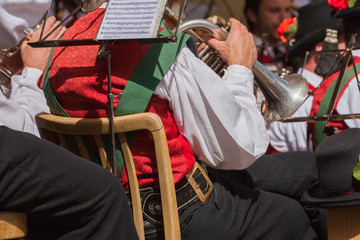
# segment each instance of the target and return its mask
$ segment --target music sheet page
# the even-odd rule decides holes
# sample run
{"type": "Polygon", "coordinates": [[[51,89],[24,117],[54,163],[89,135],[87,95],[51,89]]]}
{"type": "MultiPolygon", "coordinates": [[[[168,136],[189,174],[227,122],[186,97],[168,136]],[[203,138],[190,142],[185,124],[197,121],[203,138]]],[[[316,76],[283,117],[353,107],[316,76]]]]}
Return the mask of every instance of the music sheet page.
{"type": "Polygon", "coordinates": [[[117,39],[129,39],[152,38],[156,38],[166,6],[166,1],[162,0],[112,0],[109,1],[96,37],[98,40],[117,39]]]}

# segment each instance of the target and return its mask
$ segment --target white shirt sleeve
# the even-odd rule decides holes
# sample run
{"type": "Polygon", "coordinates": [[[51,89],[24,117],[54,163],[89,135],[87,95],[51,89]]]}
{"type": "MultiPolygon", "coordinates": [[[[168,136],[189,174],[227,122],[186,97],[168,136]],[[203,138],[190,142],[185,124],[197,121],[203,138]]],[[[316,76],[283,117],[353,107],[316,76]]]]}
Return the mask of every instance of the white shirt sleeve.
{"type": "Polygon", "coordinates": [[[41,112],[49,112],[43,92],[37,85],[37,81],[43,72],[34,68],[25,68],[20,75],[14,75],[12,78],[12,85],[11,90],[5,94],[0,94],[0,124],[16,130],[28,132],[39,136],[35,121],[35,115],[41,112]]]}
{"type": "MultiPolygon", "coordinates": [[[[337,110],[339,114],[355,114],[353,113],[359,114],[360,112],[360,89],[357,82],[357,78],[353,77],[350,81],[348,86],[347,86],[339,100],[337,107],[337,110]]],[[[360,128],[360,119],[345,119],[346,124],[351,128],[360,128]]],[[[360,79],[360,75],[358,75],[358,79],[360,79]]]]}
{"type": "Polygon", "coordinates": [[[14,47],[20,40],[24,29],[28,27],[33,28],[42,18],[51,3],[51,0],[0,0],[0,31],[1,35],[0,40],[0,49],[14,47]]]}
{"type": "MultiPolygon", "coordinates": [[[[348,85],[343,94],[339,100],[337,108],[338,113],[341,114],[355,114],[353,113],[359,114],[360,112],[360,86],[358,82],[357,83],[358,78],[360,81],[360,74],[358,74],[356,79],[356,75],[351,80],[348,85]]],[[[360,128],[360,119],[345,119],[346,124],[351,128],[360,128]]],[[[359,57],[360,57],[360,50],[355,50],[352,52],[354,56],[359,57]]],[[[358,73],[360,69],[357,69],[358,73]]]]}
{"type": "Polygon", "coordinates": [[[199,59],[194,56],[188,48],[185,46],[158,86],[154,93],[160,97],[169,101],[176,122],[180,132],[187,138],[197,158],[215,168],[224,169],[243,169],[251,165],[255,159],[265,153],[268,145],[268,138],[264,120],[256,107],[256,100],[253,94],[253,75],[251,71],[243,66],[235,65],[229,67],[222,79],[216,74],[199,59]]]}

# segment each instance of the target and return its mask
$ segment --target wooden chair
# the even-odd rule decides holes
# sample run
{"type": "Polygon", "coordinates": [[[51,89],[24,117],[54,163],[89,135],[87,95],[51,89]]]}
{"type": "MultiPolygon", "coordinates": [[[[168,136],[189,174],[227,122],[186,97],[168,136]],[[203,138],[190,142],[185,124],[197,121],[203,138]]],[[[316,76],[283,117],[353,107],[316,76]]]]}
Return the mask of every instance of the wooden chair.
{"type": "Polygon", "coordinates": [[[20,239],[25,237],[27,233],[27,216],[25,213],[5,212],[0,212],[0,238],[1,240],[6,239],[20,239]]]}
{"type": "MultiPolygon", "coordinates": [[[[114,117],[114,130],[120,141],[124,157],[125,165],[129,181],[133,211],[134,222],[140,239],[145,239],[142,210],[138,183],[134,164],[130,148],[124,133],[140,130],[147,130],[151,132],[154,139],[156,158],[158,169],[160,189],[162,205],[165,238],[170,240],[181,239],[179,222],[176,198],[171,166],[165,132],[161,120],[156,114],[150,113],[140,113],[126,116],[114,117]]],[[[58,144],[68,149],[65,139],[65,135],[73,135],[78,146],[82,157],[89,159],[89,154],[83,140],[83,136],[94,135],[96,143],[103,166],[111,171],[111,167],[108,163],[103,141],[101,136],[110,134],[108,118],[77,118],[63,117],[50,114],[41,113],[36,116],[36,121],[41,137],[58,144]]]]}
{"type": "Polygon", "coordinates": [[[357,207],[335,208],[328,209],[328,240],[360,240],[360,206],[355,206],[357,207]]]}

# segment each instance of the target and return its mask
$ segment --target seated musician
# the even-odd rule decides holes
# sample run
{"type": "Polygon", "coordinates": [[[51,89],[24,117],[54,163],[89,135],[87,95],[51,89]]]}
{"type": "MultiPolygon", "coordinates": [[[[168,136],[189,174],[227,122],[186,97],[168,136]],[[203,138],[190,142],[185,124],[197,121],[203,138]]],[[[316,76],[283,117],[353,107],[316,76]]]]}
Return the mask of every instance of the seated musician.
{"type": "MultiPolygon", "coordinates": [[[[253,75],[251,70],[256,58],[256,50],[252,36],[242,24],[234,19],[230,19],[231,29],[227,41],[209,40],[209,44],[219,51],[229,66],[222,79],[192,53],[186,45],[188,36],[181,34],[177,43],[165,43],[162,47],[166,49],[163,54],[172,58],[169,69],[164,70],[159,83],[146,106],[141,106],[146,111],[158,114],[162,120],[166,132],[176,190],[187,183],[186,174],[193,169],[196,161],[203,163],[215,189],[204,202],[200,201],[196,193],[183,195],[181,190],[177,196],[178,201],[185,202],[179,209],[182,239],[315,239],[323,237],[326,230],[326,223],[315,209],[304,208],[298,201],[303,191],[317,181],[314,153],[287,154],[258,158],[267,150],[268,138],[264,121],[256,106],[256,101],[253,93],[253,75]]],[[[101,46],[72,46],[54,48],[51,56],[51,60],[40,84],[43,88],[51,110],[55,114],[73,117],[108,117],[108,96],[107,59],[97,57],[101,46]]],[[[128,82],[135,82],[137,75],[144,79],[156,79],[148,69],[154,69],[164,56],[153,54],[156,44],[108,45],[106,50],[111,52],[111,80],[114,95],[121,94],[114,101],[115,115],[137,112],[137,106],[131,104],[143,96],[136,91],[127,92],[128,82]]],[[[151,136],[147,133],[136,133],[133,138],[132,149],[140,185],[143,191],[157,191],[155,154],[151,144],[151,136]]],[[[76,21],[60,39],[83,39],[95,37],[104,13],[104,8],[99,8],[76,21]]],[[[146,233],[147,238],[153,239],[161,238],[161,223],[148,216],[144,216],[150,227],[146,233]]],[[[204,195],[208,190],[208,184],[200,174],[197,180],[201,182],[200,187],[204,195]]],[[[126,189],[128,182],[123,168],[120,178],[126,189]]],[[[150,204],[143,206],[145,212],[150,204]]]]}
{"type": "MultiPolygon", "coordinates": [[[[332,40],[333,48],[346,49],[345,41],[349,42],[351,34],[359,30],[359,26],[351,24],[351,20],[347,20],[344,26],[348,26],[342,32],[342,22],[340,18],[332,18],[332,10],[326,0],[311,3],[299,9],[298,32],[295,36],[295,41],[291,47],[288,58],[292,60],[300,58],[305,61],[305,51],[320,51],[323,49],[329,49],[324,42],[326,35],[326,29],[338,30],[339,36],[332,40]],[[344,31],[351,26],[353,29],[349,31],[344,31]],[[346,41],[344,39],[345,34],[346,41]]],[[[298,117],[321,116],[326,114],[332,94],[334,84],[331,89],[329,87],[339,75],[339,71],[341,62],[335,67],[336,70],[331,73],[332,67],[336,60],[334,57],[327,58],[316,55],[309,55],[305,64],[304,69],[299,69],[298,73],[302,73],[308,81],[310,91],[314,91],[292,117],[298,117]]],[[[327,137],[323,131],[324,127],[324,121],[312,122],[301,121],[292,123],[273,122],[268,125],[268,131],[270,138],[270,145],[268,153],[272,153],[292,151],[314,151],[317,145],[327,137]]],[[[353,71],[353,67],[349,65],[347,73],[343,79],[343,83],[335,102],[333,114],[338,115],[352,114],[360,112],[360,107],[358,103],[360,99],[359,90],[356,75],[353,71]]],[[[327,129],[334,131],[327,133],[330,135],[348,128],[356,128],[360,127],[360,120],[347,118],[336,121],[329,121],[327,129]]],[[[355,62],[358,63],[359,50],[353,51],[355,62]]],[[[360,7],[354,7],[351,11],[359,11],[360,7]]],[[[343,18],[346,19],[348,14],[345,14],[343,18]]]]}
{"type": "MultiPolygon", "coordinates": [[[[60,147],[38,138],[38,133],[34,118],[37,113],[48,110],[43,93],[37,86],[36,82],[45,66],[51,49],[32,49],[26,42],[39,40],[40,29],[25,39],[21,47],[21,53],[25,68],[20,75],[14,75],[11,80],[11,90],[0,95],[0,212],[22,212],[27,214],[27,239],[50,240],[48,239],[78,240],[121,239],[124,235],[128,239],[138,239],[137,235],[123,187],[113,175],[104,169],[67,151],[60,147]]],[[[18,0],[0,0],[0,49],[20,45],[21,34],[26,27],[31,27],[40,21],[47,8],[50,1],[18,0]]],[[[51,17],[47,22],[43,33],[47,34],[51,28],[57,25],[55,18],[51,17]]],[[[61,35],[63,28],[59,28],[48,38],[53,40],[61,35]]],[[[3,239],[2,233],[7,230],[2,228],[4,224],[0,224],[0,238],[3,239]]]]}

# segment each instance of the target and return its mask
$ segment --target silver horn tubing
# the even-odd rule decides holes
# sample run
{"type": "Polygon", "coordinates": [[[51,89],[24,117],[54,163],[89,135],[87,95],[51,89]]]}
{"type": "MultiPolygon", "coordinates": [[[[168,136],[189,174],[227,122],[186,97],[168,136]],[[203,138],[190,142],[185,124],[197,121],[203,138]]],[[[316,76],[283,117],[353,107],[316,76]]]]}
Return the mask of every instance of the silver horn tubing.
{"type": "MultiPolygon", "coordinates": [[[[254,79],[256,84],[265,96],[267,104],[266,110],[262,113],[264,118],[270,121],[278,121],[289,117],[301,106],[307,95],[308,89],[308,84],[306,80],[302,75],[296,74],[291,74],[281,78],[276,75],[266,68],[260,62],[256,61],[253,66],[254,79]]],[[[229,33],[212,22],[202,19],[194,19],[182,23],[179,27],[179,32],[186,32],[191,29],[202,29],[212,34],[218,36],[223,42],[227,37],[229,33]]],[[[213,69],[218,75],[222,76],[223,72],[227,65],[224,62],[224,67],[220,67],[219,60],[223,61],[215,50],[211,55],[213,56],[207,56],[212,48],[207,46],[200,54],[202,60],[209,66],[214,67],[213,69]],[[220,72],[215,71],[215,67],[218,71],[220,68],[220,72]]]]}

